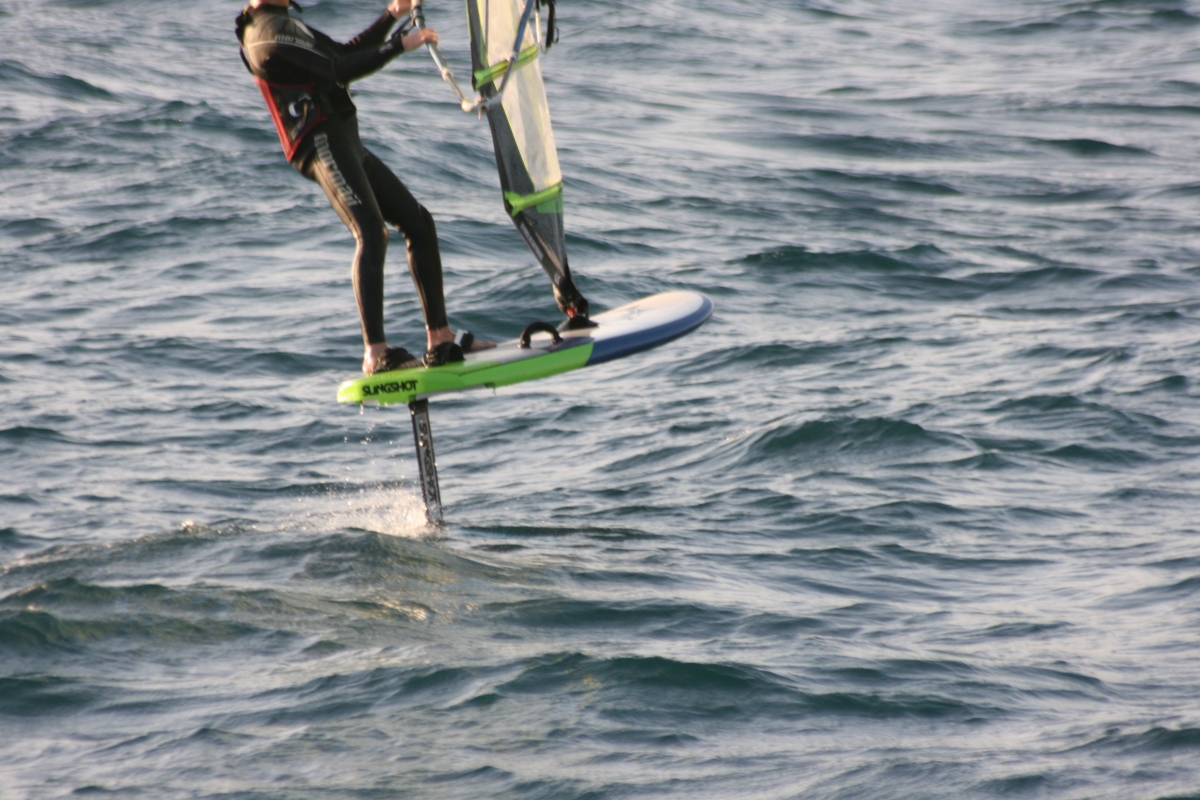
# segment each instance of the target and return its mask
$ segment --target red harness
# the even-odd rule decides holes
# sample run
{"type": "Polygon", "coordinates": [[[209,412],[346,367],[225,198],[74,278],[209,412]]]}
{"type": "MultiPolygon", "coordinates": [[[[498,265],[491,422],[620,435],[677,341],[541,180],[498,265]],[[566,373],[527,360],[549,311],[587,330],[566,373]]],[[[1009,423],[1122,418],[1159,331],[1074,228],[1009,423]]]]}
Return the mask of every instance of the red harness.
{"type": "Polygon", "coordinates": [[[313,127],[327,118],[314,97],[313,90],[314,84],[288,85],[274,84],[255,76],[255,80],[266,102],[273,119],[286,159],[291,162],[304,137],[313,127]]]}

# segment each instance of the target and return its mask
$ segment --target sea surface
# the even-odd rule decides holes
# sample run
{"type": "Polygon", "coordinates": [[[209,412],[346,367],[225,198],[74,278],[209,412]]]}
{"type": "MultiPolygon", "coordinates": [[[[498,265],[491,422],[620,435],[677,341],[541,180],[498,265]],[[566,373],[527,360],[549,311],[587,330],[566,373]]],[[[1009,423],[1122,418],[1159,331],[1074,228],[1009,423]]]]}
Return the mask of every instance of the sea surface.
{"type": "MultiPolygon", "coordinates": [[[[337,405],[336,385],[357,372],[362,348],[348,273],[354,243],[318,189],[286,165],[260,95],[236,55],[233,0],[0,0],[0,798],[562,798],[1123,798],[1200,798],[1200,1],[1172,0],[560,0],[560,39],[542,61],[564,176],[570,263],[597,309],[676,288],[706,292],[717,311],[702,329],[661,349],[564,376],[430,403],[447,524],[425,524],[407,409],[337,405]]],[[[436,216],[452,324],[491,339],[512,339],[529,320],[558,320],[547,281],[503,212],[487,125],[461,111],[425,53],[410,53],[355,86],[364,139],[436,216]]],[[[424,327],[397,235],[389,259],[387,321],[391,343],[420,349],[424,327]]],[[[308,0],[302,18],[339,39],[353,36],[382,10],[377,0],[308,0]]],[[[427,13],[460,77],[469,75],[461,3],[430,0],[427,13]]]]}

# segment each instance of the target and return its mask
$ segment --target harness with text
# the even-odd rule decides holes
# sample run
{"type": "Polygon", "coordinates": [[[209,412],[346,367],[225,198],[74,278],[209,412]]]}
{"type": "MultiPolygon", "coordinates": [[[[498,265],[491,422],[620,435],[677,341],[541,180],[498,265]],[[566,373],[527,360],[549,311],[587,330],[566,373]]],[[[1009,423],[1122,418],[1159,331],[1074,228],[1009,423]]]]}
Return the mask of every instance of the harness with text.
{"type": "Polygon", "coordinates": [[[314,84],[286,85],[271,83],[255,75],[255,80],[265,100],[274,122],[279,139],[287,160],[291,162],[304,138],[317,124],[328,118],[315,99],[314,84]]]}
{"type": "MultiPolygon", "coordinates": [[[[318,124],[328,118],[316,99],[314,83],[300,84],[278,84],[266,80],[256,73],[242,48],[238,54],[258,86],[271,115],[283,150],[288,161],[292,161],[305,136],[318,124]]],[[[244,30],[251,20],[248,7],[236,18],[236,32],[239,42],[243,41],[244,30]]],[[[292,2],[293,6],[299,10],[299,4],[292,2]]]]}

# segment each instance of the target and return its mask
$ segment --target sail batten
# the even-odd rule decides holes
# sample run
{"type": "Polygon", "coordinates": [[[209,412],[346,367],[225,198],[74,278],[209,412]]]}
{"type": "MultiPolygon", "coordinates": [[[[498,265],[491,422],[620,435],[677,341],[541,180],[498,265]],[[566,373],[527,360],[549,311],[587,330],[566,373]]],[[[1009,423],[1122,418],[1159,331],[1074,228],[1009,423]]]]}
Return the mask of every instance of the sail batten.
{"type": "MultiPolygon", "coordinates": [[[[473,73],[473,79],[475,88],[487,83],[495,81],[505,75],[509,67],[509,63],[507,59],[473,73]]],[[[532,45],[520,51],[514,69],[522,67],[530,61],[538,57],[540,48],[536,45],[532,45]]]]}
{"type": "Polygon", "coordinates": [[[534,206],[541,213],[562,213],[562,184],[560,183],[545,190],[528,195],[521,195],[511,192],[504,192],[505,204],[511,215],[534,206]]]}

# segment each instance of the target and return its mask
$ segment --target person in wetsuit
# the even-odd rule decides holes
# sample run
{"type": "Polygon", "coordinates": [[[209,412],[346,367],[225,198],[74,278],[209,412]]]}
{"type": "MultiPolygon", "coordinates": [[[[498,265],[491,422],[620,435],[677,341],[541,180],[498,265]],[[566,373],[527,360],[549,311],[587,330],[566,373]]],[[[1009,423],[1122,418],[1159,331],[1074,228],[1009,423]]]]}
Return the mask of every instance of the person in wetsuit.
{"type": "Polygon", "coordinates": [[[290,0],[252,0],[236,20],[243,61],[259,85],[272,116],[287,159],[303,175],[319,184],[357,242],[351,274],[365,342],[362,370],[368,375],[417,362],[404,348],[388,347],[384,331],[384,264],[389,235],[384,220],[398,228],[406,238],[409,269],[417,289],[426,323],[427,349],[422,362],[430,366],[462,360],[464,351],[494,346],[465,333],[455,338],[446,315],[438,240],[433,218],[385,164],[361,144],[355,108],[346,87],[349,82],[377,71],[400,53],[438,39],[433,29],[391,31],[397,19],[409,13],[412,0],[392,0],[378,19],[355,37],[342,45],[289,14],[290,0]]]}

